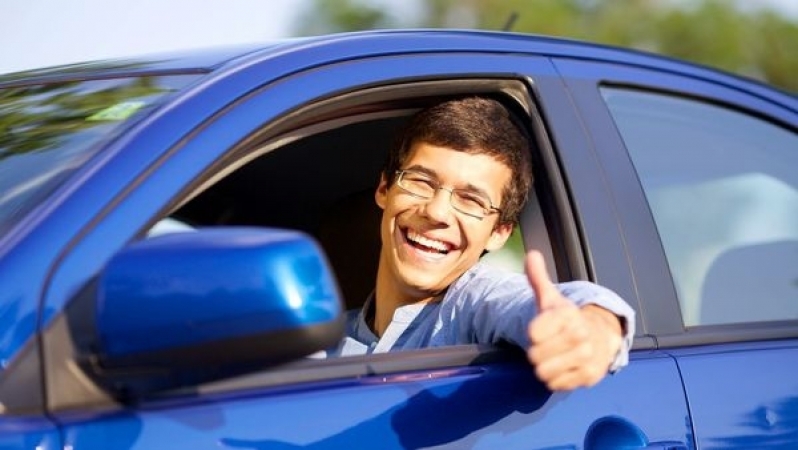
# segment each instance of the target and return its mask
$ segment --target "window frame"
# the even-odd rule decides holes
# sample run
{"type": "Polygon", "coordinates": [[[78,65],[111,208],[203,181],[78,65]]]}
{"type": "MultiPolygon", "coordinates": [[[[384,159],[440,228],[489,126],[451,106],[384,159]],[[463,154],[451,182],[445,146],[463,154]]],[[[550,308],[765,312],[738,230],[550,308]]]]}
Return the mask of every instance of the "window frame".
{"type": "MultiPolygon", "coordinates": [[[[412,111],[446,98],[473,94],[499,96],[523,119],[537,148],[532,150],[534,184],[529,195],[538,198],[522,212],[520,227],[524,248],[547,242],[551,247],[551,255],[546,255],[553,280],[593,279],[595,266],[589,261],[593,255],[584,246],[580,219],[575,212],[556,146],[545,114],[572,116],[574,112],[568,108],[555,111],[541,109],[540,84],[517,77],[456,78],[443,79],[398,80],[384,85],[368,87],[359,86],[350,91],[315,102],[293,112],[282,121],[291,126],[267,126],[230,151],[187,191],[182,194],[183,199],[173,204],[173,210],[232,171],[266,153],[280,150],[281,145],[369,117],[391,116],[396,111],[412,111]],[[538,227],[535,237],[529,227],[538,227]]],[[[499,363],[529,367],[524,351],[509,346],[482,344],[459,345],[394,352],[297,361],[242,377],[200,385],[199,392],[218,394],[254,388],[270,388],[285,385],[287,380],[294,382],[314,382],[410,371],[434,371],[439,369],[499,363]]],[[[653,345],[643,336],[636,336],[635,349],[650,349],[653,345]]],[[[604,194],[593,192],[588,202],[598,199],[604,194]]],[[[637,310],[635,298],[624,298],[637,310]]],[[[165,398],[169,398],[180,391],[167,393],[165,398]]]]}
{"type": "MultiPolygon", "coordinates": [[[[532,99],[533,88],[524,80],[514,77],[453,78],[441,79],[398,80],[375,86],[357,86],[350,91],[313,102],[294,111],[278,123],[268,125],[231,150],[188,190],[179,196],[172,208],[176,208],[239,168],[268,153],[282,150],[281,146],[339,127],[386,116],[409,115],[425,106],[447,98],[468,95],[485,95],[498,96],[517,113],[539,145],[551,150],[551,145],[545,141],[546,133],[536,101],[532,99]]],[[[217,395],[255,388],[278,388],[287,384],[333,380],[343,382],[359,377],[418,371],[430,372],[458,367],[467,371],[469,366],[499,363],[529,367],[525,354],[522,350],[506,346],[483,344],[458,345],[394,352],[300,360],[240,377],[203,384],[191,390],[217,395]]],[[[570,243],[553,249],[551,261],[560,271],[584,273],[584,262],[572,256],[583,254],[581,250],[564,251],[572,243],[580,244],[577,236],[571,236],[570,243]]],[[[531,219],[529,211],[525,211],[520,225],[525,248],[531,239],[524,231],[531,219]]],[[[530,194],[539,196],[551,190],[536,186],[530,194]]],[[[179,397],[181,390],[164,393],[163,398],[179,397]]],[[[546,223],[547,230],[559,229],[560,225],[546,223]]],[[[539,168],[534,175],[536,180],[543,170],[539,168]]],[[[557,202],[551,201],[548,208],[557,202]]]]}
{"type": "MultiPolygon", "coordinates": [[[[353,86],[352,90],[314,101],[264,125],[260,130],[238,142],[171,199],[157,216],[147,222],[138,235],[144,238],[151,226],[236,169],[252,161],[259,156],[297,139],[346,123],[351,117],[378,116],[384,112],[370,110],[375,104],[400,110],[414,109],[443,98],[470,94],[499,95],[512,104],[538,141],[538,145],[552,155],[546,166],[557,167],[551,144],[547,142],[543,120],[533,99],[535,87],[517,75],[473,78],[446,77],[441,79],[393,80],[378,86],[353,86]],[[414,106],[408,97],[421,101],[414,106]]],[[[189,387],[191,391],[220,393],[252,388],[273,387],[300,382],[352,379],[359,376],[423,370],[503,362],[529,367],[523,352],[501,346],[471,344],[384,354],[302,361],[228,380],[189,387]]],[[[560,231],[558,235],[569,236],[566,245],[553,249],[558,269],[587,276],[579,237],[571,219],[559,218],[571,210],[562,186],[553,191],[560,192],[560,199],[551,199],[542,207],[550,212],[556,208],[559,223],[564,220],[571,224],[568,230],[560,231]]],[[[70,355],[79,354],[69,335],[68,317],[60,316],[44,338],[47,356],[45,372],[62,371],[56,367],[70,359],[70,355]],[[66,346],[55,348],[53,342],[66,342],[66,346]]],[[[109,402],[108,394],[93,388],[89,396],[66,397],[48,401],[55,411],[73,402],[109,402]]],[[[179,389],[165,392],[147,398],[147,402],[179,397],[183,391],[179,389]]],[[[539,176],[546,170],[538,166],[535,179],[548,178],[546,187],[558,181],[559,173],[553,173],[545,177],[539,176]]],[[[66,309],[78,311],[87,306],[71,304],[66,309]]],[[[560,224],[546,223],[547,230],[560,229],[560,224]]],[[[537,189],[543,192],[551,191],[537,183],[537,189]]],[[[91,299],[90,288],[84,301],[91,299]]]]}

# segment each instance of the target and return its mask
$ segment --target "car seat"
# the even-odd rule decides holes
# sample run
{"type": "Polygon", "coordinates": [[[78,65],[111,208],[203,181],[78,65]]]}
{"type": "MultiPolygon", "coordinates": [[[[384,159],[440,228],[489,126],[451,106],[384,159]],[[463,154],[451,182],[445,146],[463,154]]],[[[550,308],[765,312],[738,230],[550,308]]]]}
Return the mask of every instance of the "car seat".
{"type": "Polygon", "coordinates": [[[316,236],[326,253],[335,273],[346,309],[360,308],[375,287],[380,247],[380,224],[382,212],[375,202],[373,189],[366,189],[349,195],[337,201],[322,215],[316,236]]]}

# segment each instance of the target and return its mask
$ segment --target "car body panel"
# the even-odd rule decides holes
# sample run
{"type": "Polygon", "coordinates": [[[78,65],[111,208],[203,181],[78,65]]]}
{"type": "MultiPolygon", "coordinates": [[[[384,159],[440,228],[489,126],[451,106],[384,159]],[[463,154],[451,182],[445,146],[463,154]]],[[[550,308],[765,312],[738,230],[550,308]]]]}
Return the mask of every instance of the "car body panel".
{"type": "Polygon", "coordinates": [[[398,373],[391,376],[365,377],[347,382],[289,390],[269,389],[251,391],[243,398],[185,399],[179,406],[159,404],[88,422],[66,422],[64,426],[65,445],[86,449],[105,448],[111,440],[121,448],[140,449],[156,447],[165,440],[175,442],[175,448],[307,448],[332,449],[377,445],[381,448],[581,448],[592,424],[602,418],[622,414],[631,427],[642,429],[650,442],[685,441],[690,432],[683,394],[672,360],[664,355],[647,355],[630,369],[610,378],[594,389],[553,395],[539,384],[528,383],[530,374],[523,361],[499,365],[454,368],[422,373],[398,373]],[[645,380],[658,386],[657,392],[629,380],[645,380]]]}
{"type": "Polygon", "coordinates": [[[61,433],[57,426],[48,419],[40,417],[35,417],[31,418],[0,418],[0,445],[2,448],[15,449],[27,449],[55,450],[63,448],[62,444],[61,433]]]}
{"type": "Polygon", "coordinates": [[[696,443],[699,448],[792,448],[798,439],[798,383],[793,366],[798,359],[798,346],[794,340],[768,342],[753,344],[717,345],[712,347],[670,351],[677,359],[690,400],[690,408],[695,430],[696,443]]]}

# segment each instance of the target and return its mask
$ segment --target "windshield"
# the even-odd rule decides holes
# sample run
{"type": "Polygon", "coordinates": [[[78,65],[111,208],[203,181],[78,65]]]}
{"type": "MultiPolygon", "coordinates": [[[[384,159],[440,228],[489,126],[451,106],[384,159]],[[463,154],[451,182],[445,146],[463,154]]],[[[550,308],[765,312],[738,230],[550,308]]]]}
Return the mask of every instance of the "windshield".
{"type": "Polygon", "coordinates": [[[46,84],[16,86],[0,88],[0,236],[6,233],[28,213],[40,204],[101,147],[98,143],[109,139],[137,112],[150,107],[161,97],[182,87],[197,76],[191,75],[175,75],[95,80],[83,80],[46,84]]]}

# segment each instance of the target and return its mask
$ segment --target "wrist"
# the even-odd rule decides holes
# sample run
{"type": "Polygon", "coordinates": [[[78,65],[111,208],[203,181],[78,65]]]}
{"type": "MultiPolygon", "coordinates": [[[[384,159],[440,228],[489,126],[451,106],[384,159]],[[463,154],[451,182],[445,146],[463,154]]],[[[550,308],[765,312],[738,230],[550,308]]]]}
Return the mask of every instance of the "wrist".
{"type": "Polygon", "coordinates": [[[599,331],[600,340],[605,344],[601,346],[606,350],[605,356],[608,369],[613,365],[621,349],[625,330],[624,319],[607,310],[597,305],[588,304],[581,308],[586,318],[593,323],[596,330],[599,331]]]}

